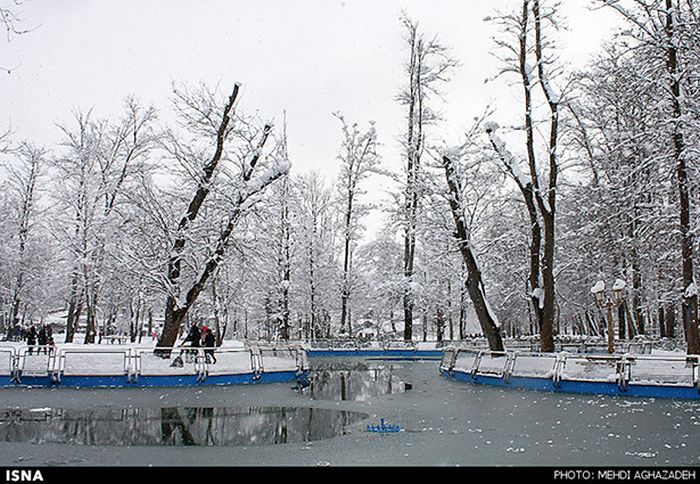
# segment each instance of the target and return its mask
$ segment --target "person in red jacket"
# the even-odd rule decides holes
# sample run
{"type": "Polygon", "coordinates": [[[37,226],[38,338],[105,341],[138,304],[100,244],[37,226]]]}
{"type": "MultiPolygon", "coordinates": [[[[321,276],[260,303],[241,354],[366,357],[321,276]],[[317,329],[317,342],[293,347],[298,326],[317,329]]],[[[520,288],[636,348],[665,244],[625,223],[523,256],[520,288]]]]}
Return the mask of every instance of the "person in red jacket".
{"type": "Polygon", "coordinates": [[[201,346],[205,346],[205,339],[208,328],[206,325],[207,324],[203,324],[200,331],[201,339],[200,343],[201,346]]]}

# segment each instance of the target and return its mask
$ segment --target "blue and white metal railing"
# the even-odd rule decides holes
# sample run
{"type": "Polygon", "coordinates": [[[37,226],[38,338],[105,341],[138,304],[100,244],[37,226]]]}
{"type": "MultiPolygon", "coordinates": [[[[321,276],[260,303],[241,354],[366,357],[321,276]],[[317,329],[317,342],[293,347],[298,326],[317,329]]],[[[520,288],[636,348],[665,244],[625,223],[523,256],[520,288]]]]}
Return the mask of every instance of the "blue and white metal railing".
{"type": "Polygon", "coordinates": [[[109,384],[139,384],[140,379],[148,378],[161,381],[179,379],[176,383],[204,383],[209,376],[221,378],[230,375],[252,375],[253,381],[260,380],[263,374],[288,372],[293,376],[301,375],[309,367],[306,352],[302,346],[277,347],[271,348],[256,346],[248,348],[201,348],[175,347],[171,348],[117,347],[73,347],[65,348],[33,346],[14,346],[0,347],[0,387],[15,384],[37,385],[42,386],[64,383],[67,379],[71,382],[89,383],[89,379],[101,379],[109,384]],[[172,364],[181,355],[181,366],[172,364]]]}
{"type": "Polygon", "coordinates": [[[442,375],[479,383],[556,391],[556,390],[586,393],[626,394],[644,396],[676,396],[680,398],[700,398],[700,358],[696,355],[639,355],[633,354],[611,355],[590,355],[566,353],[549,354],[513,351],[499,352],[459,348],[446,348],[440,366],[442,375]]]}

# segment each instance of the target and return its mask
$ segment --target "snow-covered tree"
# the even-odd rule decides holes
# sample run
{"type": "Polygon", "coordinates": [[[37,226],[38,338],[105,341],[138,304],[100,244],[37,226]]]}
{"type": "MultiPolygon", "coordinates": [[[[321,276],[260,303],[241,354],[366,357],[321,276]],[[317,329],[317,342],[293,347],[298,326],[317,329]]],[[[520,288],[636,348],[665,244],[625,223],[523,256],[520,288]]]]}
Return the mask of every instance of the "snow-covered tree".
{"type": "Polygon", "coordinates": [[[24,142],[16,151],[16,163],[4,165],[9,175],[7,188],[12,191],[18,204],[17,211],[17,228],[15,236],[17,240],[16,255],[16,275],[12,291],[12,301],[10,313],[10,320],[16,325],[19,321],[19,316],[28,275],[28,244],[31,230],[36,223],[39,188],[38,184],[41,173],[45,168],[47,151],[24,142]]]}
{"type": "Polygon", "coordinates": [[[336,262],[336,238],[338,223],[332,205],[332,191],[326,184],[319,172],[313,171],[302,176],[297,180],[299,195],[299,220],[300,224],[299,239],[300,270],[297,274],[302,301],[302,313],[309,334],[316,338],[327,338],[331,336],[332,313],[334,312],[337,290],[340,287],[336,262]]]}
{"type": "Polygon", "coordinates": [[[561,95],[552,83],[558,73],[554,52],[554,40],[549,33],[558,28],[557,5],[545,0],[523,0],[520,13],[501,15],[494,20],[502,27],[504,36],[495,40],[502,51],[503,73],[513,73],[518,74],[523,90],[524,126],[527,176],[522,173],[518,159],[514,157],[498,134],[498,124],[491,122],[486,124],[485,128],[490,137],[493,147],[512,176],[522,194],[530,219],[530,294],[533,311],[538,318],[541,350],[545,352],[554,351],[555,288],[555,231],[557,188],[560,166],[559,156],[561,95]],[[539,89],[544,99],[547,113],[544,121],[538,121],[535,112],[535,89],[539,89]],[[547,130],[542,157],[537,155],[538,147],[535,140],[536,130],[547,130]]]}
{"type": "Polygon", "coordinates": [[[61,127],[64,136],[63,153],[53,161],[54,172],[64,181],[54,193],[59,206],[65,209],[60,226],[67,250],[72,254],[74,265],[71,276],[69,309],[67,319],[66,341],[71,342],[81,314],[85,308],[87,325],[85,343],[93,343],[97,332],[97,314],[100,296],[104,293],[103,278],[110,256],[108,247],[118,229],[121,217],[117,212],[124,199],[123,192],[127,190],[135,174],[146,169],[146,159],[152,146],[151,126],[155,118],[155,111],[151,108],[145,108],[132,98],[125,101],[124,117],[116,122],[92,119],[91,113],[84,114],[79,112],[75,114],[76,128],[61,127]]]}
{"type": "Polygon", "coordinates": [[[700,353],[700,337],[698,329],[698,295],[694,272],[694,227],[692,219],[693,206],[691,196],[693,185],[691,174],[690,154],[697,139],[698,115],[698,94],[697,77],[700,72],[700,63],[698,30],[700,15],[696,1],[664,0],[604,1],[600,3],[618,12],[629,24],[626,47],[631,52],[643,57],[645,61],[639,65],[639,79],[653,79],[653,84],[658,87],[658,119],[662,124],[667,140],[667,146],[662,155],[671,158],[675,166],[675,186],[677,194],[682,288],[682,316],[688,352],[695,354],[700,353]]]}
{"type": "Polygon", "coordinates": [[[454,222],[455,230],[454,236],[460,253],[467,271],[467,277],[464,282],[483,332],[492,351],[503,351],[504,349],[499,320],[488,299],[483,274],[476,256],[476,252],[472,238],[473,222],[483,197],[488,196],[488,188],[485,192],[483,185],[478,189],[479,183],[468,178],[475,175],[483,161],[478,158],[474,159],[473,151],[476,137],[480,126],[478,122],[470,131],[465,142],[461,146],[445,149],[440,153],[441,163],[443,168],[448,189],[447,198],[454,222]],[[460,164],[464,157],[469,170],[463,170],[460,164]],[[471,194],[466,188],[472,185],[471,194]]]}
{"type": "Polygon", "coordinates": [[[353,266],[353,253],[362,231],[361,219],[367,214],[369,207],[361,202],[361,196],[365,193],[360,184],[368,177],[378,171],[380,160],[377,150],[377,135],[373,121],[365,132],[361,132],[357,124],[349,125],[340,113],[335,114],[341,123],[343,137],[341,152],[338,156],[340,163],[340,171],[337,184],[340,193],[339,200],[339,209],[342,215],[342,230],[343,260],[341,291],[340,332],[352,334],[352,319],[349,305],[355,280],[355,272],[353,266]]]}
{"type": "Polygon", "coordinates": [[[418,23],[404,15],[401,20],[404,27],[405,36],[404,40],[409,54],[409,59],[404,68],[407,81],[397,96],[398,102],[407,109],[406,116],[407,128],[402,138],[402,142],[406,163],[404,168],[403,195],[399,212],[399,217],[404,235],[404,254],[403,258],[404,290],[403,302],[404,314],[404,339],[410,341],[413,335],[412,331],[414,302],[416,244],[421,202],[427,191],[425,187],[422,160],[426,146],[426,130],[439,118],[431,102],[440,95],[440,86],[449,80],[452,70],[458,64],[449,55],[447,48],[440,43],[436,37],[427,38],[419,28],[418,23]]]}
{"type": "Polygon", "coordinates": [[[237,83],[225,102],[219,102],[217,93],[203,86],[194,91],[174,89],[175,105],[186,132],[170,131],[164,139],[163,147],[189,178],[194,192],[177,222],[167,266],[168,293],[165,306],[165,323],[157,346],[170,347],[174,345],[186,317],[226,254],[233,232],[246,212],[259,198],[266,188],[288,172],[290,165],[289,160],[265,155],[263,150],[272,130],[271,123],[261,127],[234,112],[240,88],[237,83]],[[183,285],[183,263],[193,266],[194,277],[190,277],[183,285]],[[192,235],[199,233],[202,238],[197,245],[192,244],[192,235]]]}

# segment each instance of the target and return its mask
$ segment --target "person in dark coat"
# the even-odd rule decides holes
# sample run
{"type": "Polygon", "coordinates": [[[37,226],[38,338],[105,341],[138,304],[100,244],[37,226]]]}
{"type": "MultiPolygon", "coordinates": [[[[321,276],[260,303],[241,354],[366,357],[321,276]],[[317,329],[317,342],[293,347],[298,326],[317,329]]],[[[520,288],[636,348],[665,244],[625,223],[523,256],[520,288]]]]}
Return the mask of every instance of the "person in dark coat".
{"type": "MultiPolygon", "coordinates": [[[[189,342],[191,348],[196,348],[200,347],[200,338],[201,338],[199,329],[196,324],[193,324],[190,329],[188,334],[181,346],[183,346],[189,342]]],[[[185,353],[186,359],[193,358],[197,354],[197,350],[188,350],[185,353]]]]}
{"type": "Polygon", "coordinates": [[[38,338],[38,345],[44,348],[40,348],[39,351],[42,352],[47,353],[47,349],[46,347],[48,339],[48,336],[46,330],[46,328],[43,324],[40,330],[39,329],[38,338]]]}
{"type": "Polygon", "coordinates": [[[201,339],[199,328],[194,323],[191,327],[187,336],[183,342],[183,344],[189,342],[191,347],[200,347],[200,337],[201,339]]]}
{"type": "Polygon", "coordinates": [[[26,337],[27,341],[27,345],[29,346],[29,354],[33,354],[33,348],[37,343],[37,334],[36,329],[34,325],[31,325],[26,337]]]}
{"type": "Polygon", "coordinates": [[[213,360],[213,364],[216,364],[217,360],[214,354],[214,348],[216,345],[215,337],[211,329],[209,327],[206,331],[204,338],[204,345],[206,349],[204,350],[207,364],[211,360],[209,359],[213,360]]]}
{"type": "Polygon", "coordinates": [[[13,336],[12,340],[18,342],[22,340],[23,334],[22,328],[19,323],[16,323],[13,330],[13,336]]]}
{"type": "Polygon", "coordinates": [[[56,347],[54,339],[52,336],[49,336],[47,341],[47,345],[49,353],[50,354],[54,354],[56,347]]]}

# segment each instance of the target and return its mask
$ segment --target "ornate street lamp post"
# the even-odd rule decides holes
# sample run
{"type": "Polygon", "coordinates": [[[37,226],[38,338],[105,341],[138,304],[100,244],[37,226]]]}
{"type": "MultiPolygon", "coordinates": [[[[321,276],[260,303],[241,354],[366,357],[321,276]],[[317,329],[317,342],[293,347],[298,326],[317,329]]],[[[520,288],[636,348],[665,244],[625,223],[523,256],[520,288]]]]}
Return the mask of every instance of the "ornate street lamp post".
{"type": "MultiPolygon", "coordinates": [[[[613,302],[611,298],[605,294],[605,283],[601,280],[596,283],[591,289],[591,292],[594,296],[599,307],[603,308],[604,305],[607,309],[607,352],[610,354],[614,353],[614,341],[613,318],[612,310],[613,302]]],[[[615,297],[615,303],[619,306],[622,302],[622,292],[625,287],[625,282],[620,279],[617,279],[614,284],[612,289],[615,297]]]]}

